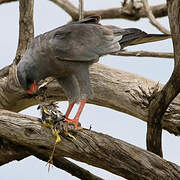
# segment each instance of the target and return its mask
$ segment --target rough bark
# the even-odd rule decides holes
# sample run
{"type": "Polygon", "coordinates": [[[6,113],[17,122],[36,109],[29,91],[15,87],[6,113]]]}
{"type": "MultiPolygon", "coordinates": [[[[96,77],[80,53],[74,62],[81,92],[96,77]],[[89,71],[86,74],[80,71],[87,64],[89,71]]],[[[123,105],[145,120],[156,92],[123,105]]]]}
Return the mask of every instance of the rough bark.
{"type": "MultiPolygon", "coordinates": [[[[71,175],[76,177],[80,179],[89,180],[103,180],[103,179],[99,177],[84,169],[68,160],[67,159],[60,156],[56,156],[55,160],[54,158],[53,161],[53,165],[71,174],[71,175]]],[[[36,151],[32,153],[33,155],[42,160],[47,162],[49,159],[49,154],[46,152],[36,152],[36,151]]]]}
{"type": "Polygon", "coordinates": [[[163,116],[166,110],[173,99],[177,96],[180,91],[180,70],[179,72],[180,66],[180,35],[179,37],[180,31],[180,26],[179,22],[180,16],[180,8],[179,10],[180,5],[180,1],[176,0],[176,1],[169,0],[168,2],[167,0],[168,8],[168,14],[169,18],[172,37],[174,50],[175,64],[175,66],[172,74],[169,80],[160,92],[156,93],[155,96],[150,104],[149,113],[149,117],[147,129],[147,149],[161,156],[162,156],[162,145],[161,141],[162,137],[162,126],[163,116]]]}
{"type": "MultiPolygon", "coordinates": [[[[137,180],[138,179],[156,179],[158,176],[158,179],[171,179],[175,180],[180,178],[180,167],[161,158],[155,155],[150,152],[146,151],[122,141],[103,134],[99,133],[89,130],[84,129],[79,131],[75,134],[76,140],[71,139],[69,140],[62,138],[62,141],[57,145],[55,153],[54,158],[55,159],[59,157],[69,157],[77,160],[83,162],[90,164],[97,167],[102,168],[111,172],[129,179],[134,179],[135,176],[137,180]]],[[[1,110],[0,117],[0,136],[6,138],[23,146],[28,147],[32,152],[37,153],[45,154],[50,153],[56,137],[53,137],[50,130],[42,126],[38,119],[28,116],[18,114],[3,110],[1,110]]]]}
{"type": "Polygon", "coordinates": [[[33,12],[34,0],[20,0],[19,3],[19,10],[20,14],[19,21],[19,36],[18,47],[16,52],[15,63],[18,63],[20,60],[22,56],[26,50],[29,42],[31,41],[34,36],[34,29],[33,16],[33,12]]]}
{"type": "MultiPolygon", "coordinates": [[[[94,91],[94,97],[88,100],[88,103],[94,104],[107,107],[118,111],[123,112],[138,118],[146,122],[148,119],[149,104],[153,94],[154,90],[157,89],[157,82],[145,78],[137,75],[108,67],[97,63],[93,65],[90,69],[90,74],[92,87],[94,91]]],[[[16,67],[10,69],[10,75],[0,78],[0,98],[2,99],[0,103],[0,108],[17,112],[22,110],[26,108],[39,103],[36,98],[31,98],[27,96],[25,91],[21,88],[16,78],[16,67]]],[[[176,135],[180,135],[180,96],[177,96],[174,100],[170,105],[165,114],[163,122],[163,128],[176,135]]],[[[47,94],[47,99],[50,100],[65,101],[66,98],[61,88],[55,80],[48,85],[47,94]]],[[[158,86],[160,90],[163,86],[159,84],[158,86]]]]}
{"type": "MultiPolygon", "coordinates": [[[[180,179],[180,167],[174,164],[164,160],[151,153],[109,136],[83,129],[76,134],[76,140],[69,140],[62,138],[62,142],[57,147],[54,159],[54,164],[58,167],[80,178],[89,177],[86,179],[101,179],[63,158],[68,157],[105,169],[111,172],[129,179],[166,179],[180,179]],[[80,174],[77,174],[77,169],[80,174]]],[[[172,87],[159,85],[155,82],[133,74],[113,69],[99,64],[94,64],[90,69],[92,85],[95,93],[94,97],[87,102],[107,107],[126,113],[146,121],[158,115],[163,115],[166,109],[162,125],[163,128],[176,135],[180,135],[180,96],[174,99],[166,111],[168,100],[173,99],[165,93],[171,94],[170,90],[176,90],[172,92],[177,93],[176,85],[177,81],[173,84],[173,80],[178,79],[179,75],[176,70],[178,65],[175,66],[175,72],[171,82],[172,87]],[[156,109],[161,102],[164,107],[157,112],[156,109]],[[153,93],[161,89],[159,97],[153,93]],[[162,101],[164,95],[166,102],[162,101]]],[[[47,161],[51,152],[55,139],[47,128],[42,127],[37,118],[22,115],[3,110],[0,110],[0,165],[4,164],[13,160],[20,160],[32,154],[41,159],[47,161]]],[[[38,103],[38,99],[28,97],[25,92],[20,86],[16,76],[16,63],[5,68],[0,71],[0,108],[17,112],[30,106],[38,103]]],[[[29,42],[33,36],[33,0],[20,0],[20,20],[19,43],[15,62],[18,62],[26,49],[29,42]]],[[[125,5],[121,8],[115,8],[106,10],[92,11],[85,12],[85,16],[97,14],[102,16],[102,18],[123,18],[131,20],[137,20],[142,17],[146,17],[146,13],[142,6],[134,3],[125,5]]],[[[179,30],[175,29],[179,14],[174,14],[173,9],[179,7],[177,1],[168,6],[169,14],[175,17],[175,21],[171,23],[172,33],[178,33],[173,36],[175,47],[175,59],[179,57],[177,52],[179,39],[178,38],[179,30]]],[[[63,92],[60,86],[54,81],[48,85],[47,94],[48,100],[66,100],[63,92]]],[[[71,15],[73,19],[78,19],[78,9],[66,0],[51,0],[57,3],[71,15]]],[[[154,17],[167,16],[167,6],[165,4],[151,7],[154,17]]],[[[14,0],[0,0],[0,4],[14,0]]],[[[161,121],[156,120],[155,124],[156,129],[156,123],[161,121]]],[[[175,64],[179,64],[178,59],[175,64]]]]}

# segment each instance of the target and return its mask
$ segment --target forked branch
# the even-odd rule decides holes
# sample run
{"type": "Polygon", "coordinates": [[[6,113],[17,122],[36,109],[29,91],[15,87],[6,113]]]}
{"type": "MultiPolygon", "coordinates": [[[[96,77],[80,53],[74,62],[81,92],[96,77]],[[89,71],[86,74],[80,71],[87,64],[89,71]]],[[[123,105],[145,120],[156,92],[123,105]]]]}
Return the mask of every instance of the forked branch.
{"type": "Polygon", "coordinates": [[[150,6],[149,5],[148,0],[142,0],[144,7],[145,10],[147,14],[147,16],[149,19],[151,24],[155,26],[158,30],[166,34],[170,34],[170,31],[168,30],[159,23],[154,16],[150,6]]]}

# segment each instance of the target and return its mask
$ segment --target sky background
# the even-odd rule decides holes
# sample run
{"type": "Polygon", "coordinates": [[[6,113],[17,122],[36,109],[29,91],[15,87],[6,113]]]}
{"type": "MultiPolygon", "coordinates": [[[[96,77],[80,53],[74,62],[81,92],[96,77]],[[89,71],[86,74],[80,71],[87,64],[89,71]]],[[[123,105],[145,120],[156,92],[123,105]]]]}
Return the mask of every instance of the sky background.
{"type": "MultiPolygon", "coordinates": [[[[146,123],[128,115],[110,109],[92,105],[86,105],[84,110],[81,116],[80,121],[83,127],[87,128],[91,125],[93,130],[104,133],[125,141],[129,143],[145,149],[146,129],[146,123]]],[[[130,72],[164,83],[169,79],[173,69],[173,59],[153,58],[144,58],[116,56],[112,56],[108,55],[100,59],[100,63],[122,70],[130,72]]],[[[4,180],[8,180],[12,179],[16,180],[23,179],[30,180],[43,178],[43,180],[51,179],[52,180],[60,179],[73,180],[78,179],[55,167],[48,173],[46,163],[32,156],[20,161],[14,161],[0,167],[0,179],[4,180]]],[[[12,63],[16,52],[18,40],[19,7],[18,2],[11,3],[0,5],[0,20],[1,24],[0,29],[0,69],[12,63]]],[[[67,23],[71,18],[64,11],[48,0],[35,0],[34,15],[35,36],[67,23]]],[[[163,131],[163,150],[165,159],[175,163],[180,164],[180,159],[179,152],[180,142],[178,138],[173,135],[171,135],[167,132],[163,131]]],[[[134,22],[121,19],[116,19],[112,20],[102,20],[101,24],[112,24],[124,28],[134,27],[139,28],[149,33],[159,33],[157,29],[150,24],[148,19],[142,19],[139,21],[134,22]]],[[[128,48],[128,50],[144,50],[164,52],[172,52],[172,44],[171,40],[165,40],[165,41],[140,45],[128,48]]],[[[108,1],[100,0],[95,2],[91,0],[84,0],[85,8],[87,10],[100,9],[104,9],[116,7],[120,7],[121,1],[115,0],[108,1]]],[[[77,162],[78,165],[107,180],[119,180],[123,179],[106,171],[87,165],[83,163],[77,162]]],[[[21,112],[22,113],[40,117],[40,112],[36,110],[36,105],[21,112]]],[[[159,21],[168,28],[168,18],[160,18],[159,21]]],[[[60,110],[64,112],[67,106],[67,102],[60,102],[60,110]]],[[[73,4],[78,5],[78,0],[70,0],[73,4]]],[[[151,0],[151,5],[158,2],[151,0]]],[[[158,3],[166,2],[162,0],[158,3]]]]}

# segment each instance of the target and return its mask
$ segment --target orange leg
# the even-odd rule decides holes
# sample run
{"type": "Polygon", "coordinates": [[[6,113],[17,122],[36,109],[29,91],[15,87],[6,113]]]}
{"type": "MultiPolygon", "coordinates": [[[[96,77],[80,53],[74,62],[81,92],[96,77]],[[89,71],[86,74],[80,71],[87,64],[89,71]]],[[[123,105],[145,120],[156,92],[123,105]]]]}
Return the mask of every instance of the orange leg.
{"type": "Polygon", "coordinates": [[[68,108],[65,114],[65,116],[67,119],[75,103],[75,100],[73,103],[69,104],[68,108]]]}
{"type": "Polygon", "coordinates": [[[81,101],[80,105],[76,114],[74,118],[74,119],[65,118],[65,122],[66,121],[69,123],[73,123],[75,126],[76,131],[78,129],[79,119],[80,116],[86,102],[86,99],[83,98],[81,101]]]}

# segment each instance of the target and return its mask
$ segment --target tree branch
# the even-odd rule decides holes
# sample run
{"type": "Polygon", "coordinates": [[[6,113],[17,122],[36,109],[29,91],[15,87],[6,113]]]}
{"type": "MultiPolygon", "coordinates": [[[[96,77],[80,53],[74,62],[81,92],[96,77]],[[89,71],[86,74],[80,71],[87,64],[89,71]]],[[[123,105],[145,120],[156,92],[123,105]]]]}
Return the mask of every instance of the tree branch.
{"type": "MultiPolygon", "coordinates": [[[[55,159],[58,157],[64,156],[72,158],[76,160],[90,164],[97,167],[102,168],[111,172],[129,179],[134,179],[136,176],[136,179],[156,179],[156,177],[163,179],[167,178],[172,179],[178,179],[180,176],[180,167],[176,165],[158,157],[158,156],[122,141],[103,134],[88,130],[84,129],[77,132],[75,136],[77,140],[69,140],[62,138],[62,141],[57,145],[54,158],[55,159]],[[141,169],[141,172],[138,172],[137,169],[141,169]]],[[[46,154],[50,153],[55,140],[55,137],[51,135],[51,130],[41,126],[43,125],[37,120],[39,119],[28,116],[18,114],[3,110],[1,110],[0,117],[0,136],[4,137],[23,146],[27,147],[34,152],[46,154]]]]}
{"type": "MultiPolygon", "coordinates": [[[[10,162],[14,160],[18,160],[19,161],[31,155],[33,155],[42,160],[48,162],[49,158],[49,154],[47,152],[41,153],[40,152],[38,153],[33,151],[26,147],[8,140],[1,137],[0,140],[0,165],[3,165],[10,162]]],[[[62,157],[60,157],[58,156],[53,162],[54,166],[55,166],[71,174],[72,175],[81,179],[94,180],[102,180],[102,179],[94,175],[88,171],[82,168],[68,160],[62,157]]]]}
{"type": "Polygon", "coordinates": [[[110,54],[112,55],[119,56],[130,56],[145,57],[150,57],[165,58],[174,58],[174,53],[162,52],[157,52],[143,51],[144,50],[138,51],[129,51],[123,50],[125,51],[121,51],[114,53],[110,54]]]}
{"type": "MultiPolygon", "coordinates": [[[[94,98],[88,100],[88,103],[94,104],[106,107],[122,112],[126,113],[147,122],[148,120],[148,113],[149,109],[150,99],[152,99],[153,92],[157,85],[157,82],[145,78],[134,74],[118,70],[96,63],[90,68],[90,72],[91,82],[94,93],[94,98]]],[[[10,69],[10,74],[6,76],[0,78],[0,108],[9,110],[17,112],[31,106],[39,103],[35,98],[31,98],[27,96],[25,91],[21,87],[18,82],[16,76],[16,67],[10,69]]],[[[167,131],[176,135],[180,135],[180,94],[173,101],[168,108],[165,114],[163,121],[163,128],[167,130],[167,131]]],[[[54,81],[47,86],[47,99],[50,100],[61,101],[65,101],[66,99],[62,89],[56,81],[54,81]]],[[[159,90],[164,86],[159,84],[159,90]]]]}
{"type": "MultiPolygon", "coordinates": [[[[93,174],[77,165],[66,159],[62,157],[58,156],[56,156],[56,157],[53,161],[53,165],[71,174],[71,175],[76,177],[80,179],[91,180],[103,180],[103,179],[93,174]]],[[[40,153],[34,152],[34,155],[38,158],[44,161],[48,162],[49,158],[49,156],[47,152],[40,153]]]]}
{"type": "Polygon", "coordinates": [[[16,144],[11,141],[8,140],[1,137],[0,138],[0,166],[4,164],[8,163],[14,160],[18,160],[18,161],[23,159],[31,155],[33,154],[28,150],[29,149],[25,147],[20,145],[21,144],[16,144]]]}
{"type": "MultiPolygon", "coordinates": [[[[140,4],[136,2],[135,1],[134,6],[129,6],[128,2],[125,7],[119,8],[113,8],[104,10],[100,10],[84,11],[84,15],[85,17],[95,15],[101,16],[102,19],[122,18],[124,19],[131,20],[138,20],[141,18],[147,17],[146,13],[143,7],[138,5],[140,4]]],[[[78,9],[71,3],[67,0],[49,0],[53,2],[61,8],[65,10],[72,18],[74,20],[78,20],[78,9]]],[[[167,8],[166,4],[160,4],[162,5],[151,6],[152,12],[153,13],[155,17],[162,17],[167,16],[167,8]]]]}
{"type": "Polygon", "coordinates": [[[72,3],[67,0],[49,0],[51,1],[56,4],[56,5],[60,7],[72,17],[77,17],[78,19],[78,11],[79,13],[78,8],[75,7],[72,3]]]}
{"type": "Polygon", "coordinates": [[[170,24],[172,35],[174,51],[175,61],[175,65],[174,70],[169,80],[166,84],[161,91],[155,94],[155,98],[153,100],[150,104],[149,112],[149,116],[147,130],[147,144],[148,150],[149,150],[157,154],[162,156],[162,146],[161,142],[162,130],[162,126],[163,116],[172,100],[179,94],[180,90],[180,70],[179,72],[180,66],[180,36],[179,38],[180,30],[179,17],[180,11],[179,6],[180,8],[180,2],[178,1],[173,1],[169,0],[168,3],[168,13],[170,24]]]}
{"type": "Polygon", "coordinates": [[[79,0],[79,20],[82,20],[84,17],[84,4],[83,0],[79,0]]]}
{"type": "Polygon", "coordinates": [[[19,37],[18,46],[15,59],[15,63],[17,64],[20,60],[22,56],[27,48],[28,44],[30,41],[34,36],[34,27],[33,16],[33,12],[34,0],[20,0],[19,3],[20,18],[19,19],[19,37]]]}
{"type": "Polygon", "coordinates": [[[170,34],[170,31],[168,30],[159,23],[154,16],[147,0],[142,0],[142,2],[144,6],[144,8],[147,14],[147,16],[149,19],[151,24],[155,26],[158,30],[166,34],[170,34]]]}
{"type": "MultiPolygon", "coordinates": [[[[85,17],[95,15],[99,15],[103,19],[121,18],[129,20],[140,20],[138,19],[147,17],[147,15],[143,7],[141,6],[136,2],[135,2],[133,7],[132,5],[130,10],[129,7],[130,7],[128,4],[125,6],[121,8],[117,8],[105,9],[99,10],[85,11],[84,14],[85,17]]],[[[65,10],[72,18],[74,20],[78,20],[78,8],[75,7],[72,3],[67,0],[49,0],[51,1],[61,8],[65,10]]],[[[155,18],[168,16],[167,15],[167,8],[166,4],[162,4],[158,5],[155,5],[150,7],[155,18]]],[[[6,3],[9,2],[18,1],[16,0],[0,0],[0,4],[6,3]]]]}
{"type": "Polygon", "coordinates": [[[0,4],[12,2],[16,1],[18,0],[0,0],[0,4]]]}

